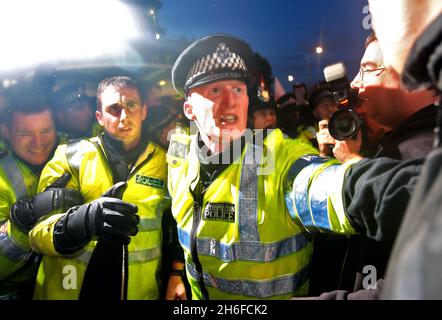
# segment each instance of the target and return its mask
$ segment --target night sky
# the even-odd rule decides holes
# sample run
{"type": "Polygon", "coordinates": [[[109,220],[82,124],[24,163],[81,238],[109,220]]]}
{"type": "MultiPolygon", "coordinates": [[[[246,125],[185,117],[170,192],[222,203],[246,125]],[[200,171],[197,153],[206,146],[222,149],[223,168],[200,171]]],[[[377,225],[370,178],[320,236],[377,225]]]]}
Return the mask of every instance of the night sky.
{"type": "Polygon", "coordinates": [[[253,49],[269,61],[273,69],[273,75],[277,77],[286,89],[291,88],[286,76],[292,74],[295,78],[294,82],[307,82],[311,85],[323,79],[322,69],[326,65],[340,61],[344,61],[347,67],[348,78],[352,79],[355,75],[364,50],[364,41],[370,31],[364,29],[364,22],[370,19],[362,10],[367,5],[367,0],[245,0],[164,0],[162,8],[158,12],[158,23],[166,32],[165,37],[173,39],[180,38],[191,40],[213,33],[226,33],[238,36],[249,42],[253,49]],[[319,58],[314,49],[321,42],[325,52],[319,58]]]}

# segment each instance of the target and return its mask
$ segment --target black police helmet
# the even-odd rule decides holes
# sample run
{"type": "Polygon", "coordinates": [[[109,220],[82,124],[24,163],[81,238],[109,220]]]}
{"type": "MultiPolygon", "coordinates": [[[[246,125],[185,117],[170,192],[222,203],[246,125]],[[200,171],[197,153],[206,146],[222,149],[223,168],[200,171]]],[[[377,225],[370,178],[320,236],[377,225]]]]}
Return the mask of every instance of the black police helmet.
{"type": "Polygon", "coordinates": [[[87,95],[85,86],[80,83],[73,83],[65,86],[60,89],[54,93],[53,101],[55,108],[66,108],[77,102],[83,102],[91,104],[91,98],[87,95]]]}
{"type": "Polygon", "coordinates": [[[213,34],[200,39],[194,42],[185,49],[178,57],[172,69],[172,81],[175,89],[182,94],[187,94],[189,89],[212,82],[221,80],[234,79],[242,80],[249,84],[252,78],[252,74],[255,67],[254,56],[250,46],[242,40],[234,36],[223,34],[213,34]]]}

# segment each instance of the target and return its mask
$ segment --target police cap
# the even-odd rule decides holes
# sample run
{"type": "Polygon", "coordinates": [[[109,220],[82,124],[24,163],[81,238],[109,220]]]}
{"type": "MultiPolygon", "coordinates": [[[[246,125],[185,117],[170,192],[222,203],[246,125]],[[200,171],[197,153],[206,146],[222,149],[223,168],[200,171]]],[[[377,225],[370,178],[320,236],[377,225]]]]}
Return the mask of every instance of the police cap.
{"type": "Polygon", "coordinates": [[[279,111],[297,109],[299,108],[296,101],[296,97],[291,93],[287,93],[282,96],[276,101],[277,107],[279,111]]]}
{"type": "Polygon", "coordinates": [[[274,110],[276,113],[277,107],[276,100],[272,97],[267,97],[267,98],[263,96],[260,90],[258,90],[257,99],[252,108],[252,112],[263,110],[274,110]]]}
{"type": "Polygon", "coordinates": [[[172,69],[172,81],[175,89],[180,93],[187,94],[188,90],[201,85],[220,80],[233,79],[244,80],[247,84],[251,78],[251,73],[254,68],[254,55],[249,45],[241,39],[230,35],[222,34],[213,34],[205,37],[194,42],[185,49],[178,57],[172,69]]]}
{"type": "Polygon", "coordinates": [[[56,91],[54,95],[54,106],[57,108],[66,108],[77,102],[84,102],[91,103],[91,98],[87,95],[86,90],[84,85],[79,83],[72,83],[74,84],[69,84],[56,91]]]}

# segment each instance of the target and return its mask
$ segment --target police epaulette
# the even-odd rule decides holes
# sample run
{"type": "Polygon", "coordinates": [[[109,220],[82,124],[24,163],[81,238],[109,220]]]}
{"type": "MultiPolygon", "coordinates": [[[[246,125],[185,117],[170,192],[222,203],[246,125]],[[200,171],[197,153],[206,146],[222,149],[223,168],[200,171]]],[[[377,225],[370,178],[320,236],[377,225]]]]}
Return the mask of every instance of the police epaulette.
{"type": "Polygon", "coordinates": [[[172,135],[169,145],[169,147],[167,153],[170,156],[176,157],[184,159],[186,158],[188,153],[189,153],[191,137],[187,135],[182,134],[172,135]]]}

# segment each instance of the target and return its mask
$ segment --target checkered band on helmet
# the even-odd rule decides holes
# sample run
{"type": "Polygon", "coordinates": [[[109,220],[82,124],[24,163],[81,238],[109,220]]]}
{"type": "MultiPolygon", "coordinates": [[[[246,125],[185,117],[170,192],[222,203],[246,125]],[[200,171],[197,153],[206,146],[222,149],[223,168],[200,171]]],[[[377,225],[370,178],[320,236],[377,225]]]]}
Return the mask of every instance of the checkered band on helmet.
{"type": "Polygon", "coordinates": [[[58,108],[62,107],[66,107],[72,104],[80,101],[89,100],[86,90],[84,85],[79,83],[72,83],[74,84],[69,84],[56,91],[54,95],[54,102],[58,108]]]}
{"type": "Polygon", "coordinates": [[[85,98],[85,94],[81,92],[76,92],[69,96],[66,96],[63,102],[66,104],[70,104],[85,98]]]}
{"type": "Polygon", "coordinates": [[[225,70],[230,72],[234,72],[247,73],[247,68],[245,63],[242,57],[235,53],[230,51],[228,47],[224,43],[220,43],[214,52],[210,54],[205,55],[194,64],[190,70],[186,78],[186,87],[201,75],[206,75],[212,73],[214,73],[218,70],[225,70]]]}

